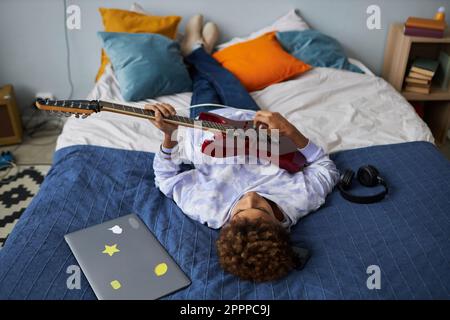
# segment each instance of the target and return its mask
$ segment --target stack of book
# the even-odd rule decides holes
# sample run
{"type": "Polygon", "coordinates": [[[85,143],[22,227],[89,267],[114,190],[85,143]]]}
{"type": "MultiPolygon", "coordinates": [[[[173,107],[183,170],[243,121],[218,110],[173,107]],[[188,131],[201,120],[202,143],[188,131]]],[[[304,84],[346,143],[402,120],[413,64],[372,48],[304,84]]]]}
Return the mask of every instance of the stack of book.
{"type": "Polygon", "coordinates": [[[416,58],[413,62],[410,69],[409,73],[405,79],[406,86],[405,87],[405,91],[426,94],[430,94],[431,82],[436,72],[440,61],[426,58],[416,58]]]}
{"type": "Polygon", "coordinates": [[[446,22],[441,20],[429,19],[413,17],[409,17],[405,24],[404,33],[405,35],[423,37],[439,38],[443,38],[444,36],[446,26],[446,22]]]}

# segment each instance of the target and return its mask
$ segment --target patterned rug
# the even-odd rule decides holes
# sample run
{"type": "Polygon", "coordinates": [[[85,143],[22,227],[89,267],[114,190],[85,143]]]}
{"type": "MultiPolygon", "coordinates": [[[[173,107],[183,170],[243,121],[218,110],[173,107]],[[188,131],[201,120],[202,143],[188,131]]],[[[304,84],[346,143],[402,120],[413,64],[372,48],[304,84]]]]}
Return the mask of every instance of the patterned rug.
{"type": "MultiPolygon", "coordinates": [[[[50,167],[49,165],[37,165],[35,166],[20,166],[13,168],[9,171],[9,174],[0,181],[0,249],[2,248],[4,243],[19,219],[21,215],[28,206],[34,196],[38,191],[41,184],[50,167]]],[[[0,176],[5,175],[5,170],[0,170],[0,176]]]]}

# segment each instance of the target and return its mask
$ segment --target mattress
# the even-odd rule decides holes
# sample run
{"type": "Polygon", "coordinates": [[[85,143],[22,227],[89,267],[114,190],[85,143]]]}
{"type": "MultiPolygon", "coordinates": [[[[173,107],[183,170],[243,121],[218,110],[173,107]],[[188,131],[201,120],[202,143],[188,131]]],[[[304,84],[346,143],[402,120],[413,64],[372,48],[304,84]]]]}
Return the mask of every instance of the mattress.
{"type": "MultiPolygon", "coordinates": [[[[251,93],[261,108],[282,113],[306,135],[330,152],[340,169],[371,163],[376,165],[387,179],[392,192],[385,201],[372,205],[356,205],[345,202],[335,190],[321,209],[301,220],[291,231],[294,244],[310,249],[312,257],[303,271],[293,272],[285,279],[264,284],[242,281],[224,272],[219,266],[214,244],[218,232],[186,217],[173,201],[163,196],[154,186],[152,160],[161,140],[160,132],[145,120],[103,112],[83,120],[70,118],[58,139],[54,162],[38,194],[24,213],[0,252],[0,299],[95,299],[94,294],[83,275],[80,290],[69,290],[66,285],[68,267],[77,263],[63,239],[65,234],[130,213],[137,213],[192,280],[191,286],[168,297],[173,299],[381,299],[450,298],[450,279],[447,271],[450,259],[449,237],[450,233],[450,204],[448,195],[450,176],[449,163],[434,147],[431,132],[409,104],[388,84],[378,77],[325,68],[316,68],[303,76],[251,93]],[[367,268],[372,265],[380,266],[382,286],[380,290],[369,290],[366,285],[367,268]]],[[[110,67],[87,98],[111,101],[122,101],[117,81],[110,67]]],[[[190,92],[131,104],[137,106],[157,101],[171,103],[183,116],[189,113],[190,92]]]]}
{"type": "MultiPolygon", "coordinates": [[[[96,299],[85,277],[81,277],[81,289],[67,289],[68,266],[78,265],[63,237],[68,233],[131,213],[137,213],[193,282],[190,286],[165,298],[168,299],[450,299],[450,196],[450,164],[430,142],[409,142],[337,152],[332,156],[339,169],[354,168],[367,163],[375,164],[390,186],[390,193],[384,201],[370,205],[353,204],[344,200],[335,189],[322,208],[302,219],[291,231],[293,244],[309,249],[313,255],[302,271],[294,271],[281,280],[259,284],[241,280],[221,270],[215,249],[216,231],[186,217],[173,201],[162,195],[153,184],[152,153],[85,145],[67,147],[56,151],[53,165],[38,194],[24,213],[0,252],[0,299],[96,299]],[[367,284],[371,265],[380,269],[380,289],[368,289],[367,284]]],[[[102,244],[91,244],[103,251],[102,244]]]]}
{"type": "MultiPolygon", "coordinates": [[[[279,112],[283,115],[307,136],[330,153],[345,150],[370,146],[415,141],[423,141],[434,142],[433,137],[428,127],[420,118],[409,103],[384,80],[371,74],[361,74],[329,68],[314,68],[313,70],[294,79],[270,86],[263,90],[250,93],[262,109],[279,112]]],[[[69,118],[62,133],[57,142],[57,149],[75,145],[93,145],[139,151],[155,152],[158,148],[162,137],[161,133],[146,120],[104,112],[82,119],[69,118]]],[[[106,70],[87,98],[119,102],[123,101],[117,80],[110,66],[106,70]]],[[[129,104],[142,108],[145,103],[152,103],[158,101],[172,104],[180,115],[188,116],[191,93],[182,93],[129,104]]]]}

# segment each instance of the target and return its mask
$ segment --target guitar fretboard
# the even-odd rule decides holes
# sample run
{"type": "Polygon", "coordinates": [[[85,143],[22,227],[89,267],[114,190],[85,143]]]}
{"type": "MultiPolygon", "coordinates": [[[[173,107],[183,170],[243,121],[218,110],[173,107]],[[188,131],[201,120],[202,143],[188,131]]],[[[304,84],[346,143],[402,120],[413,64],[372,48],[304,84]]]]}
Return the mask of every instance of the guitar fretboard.
{"type": "MultiPolygon", "coordinates": [[[[176,115],[168,117],[164,117],[165,121],[171,122],[180,125],[192,127],[203,127],[224,132],[228,129],[233,128],[216,122],[195,120],[190,118],[176,115]]],[[[155,119],[155,114],[153,111],[135,107],[119,104],[107,102],[100,102],[100,105],[104,111],[108,111],[129,114],[137,116],[144,117],[151,119],[155,119]]]]}
{"type": "MultiPolygon", "coordinates": [[[[106,111],[124,114],[144,118],[151,119],[155,119],[155,114],[153,111],[127,105],[114,103],[110,102],[100,101],[74,100],[47,100],[43,102],[43,104],[49,106],[61,107],[66,109],[69,108],[90,110],[101,111],[106,111]]],[[[233,127],[211,121],[197,120],[181,116],[175,115],[168,117],[164,117],[164,121],[184,126],[193,127],[200,127],[216,131],[220,131],[225,133],[227,129],[233,129],[233,127]]]]}

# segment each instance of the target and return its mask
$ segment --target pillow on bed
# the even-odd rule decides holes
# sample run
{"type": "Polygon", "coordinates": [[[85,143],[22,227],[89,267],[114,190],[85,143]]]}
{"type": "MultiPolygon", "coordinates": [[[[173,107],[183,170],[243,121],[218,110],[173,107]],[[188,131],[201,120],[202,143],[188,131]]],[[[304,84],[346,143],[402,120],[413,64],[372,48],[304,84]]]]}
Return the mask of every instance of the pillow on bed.
{"type": "MultiPolygon", "coordinates": [[[[104,31],[109,32],[145,33],[157,33],[168,37],[172,39],[176,38],[176,33],[178,25],[182,18],[178,16],[151,16],[144,14],[126,10],[105,8],[99,8],[102,18],[104,26],[104,31]]],[[[108,57],[102,49],[101,64],[95,80],[97,81],[103,73],[106,66],[109,62],[108,57]]]]}
{"type": "Polygon", "coordinates": [[[288,52],[297,58],[315,67],[326,67],[346,70],[360,73],[364,73],[363,71],[349,62],[339,42],[333,38],[315,30],[305,30],[303,31],[296,31],[278,32],[277,37],[283,48],[288,52]]]}
{"type": "Polygon", "coordinates": [[[271,32],[252,40],[231,46],[214,53],[213,57],[236,76],[249,92],[262,89],[268,86],[288,79],[310,70],[311,66],[295,58],[283,50],[276,38],[275,32],[271,32]]]}
{"type": "Polygon", "coordinates": [[[139,13],[150,16],[151,14],[150,12],[144,9],[141,5],[137,3],[133,3],[130,9],[130,11],[139,13]]]}
{"type": "Polygon", "coordinates": [[[299,11],[297,9],[293,9],[283,16],[279,18],[272,24],[259,30],[252,33],[248,36],[242,38],[236,37],[225,43],[218,45],[217,48],[219,50],[237,43],[243,42],[254,39],[266,33],[274,31],[282,31],[301,30],[305,30],[309,29],[308,24],[304,21],[300,15],[299,11]]]}
{"type": "MultiPolygon", "coordinates": [[[[131,11],[143,14],[149,16],[154,16],[152,13],[147,10],[145,10],[142,6],[137,3],[133,3],[131,7],[130,8],[131,11]]],[[[180,43],[182,43],[181,42],[183,38],[183,34],[179,32],[179,30],[178,29],[174,38],[172,38],[180,43]]]]}
{"type": "Polygon", "coordinates": [[[188,72],[183,62],[178,43],[164,36],[158,34],[136,33],[99,32],[98,34],[103,42],[103,47],[110,58],[115,73],[117,77],[123,98],[128,101],[135,101],[154,98],[160,96],[192,91],[192,83],[188,72]]]}

